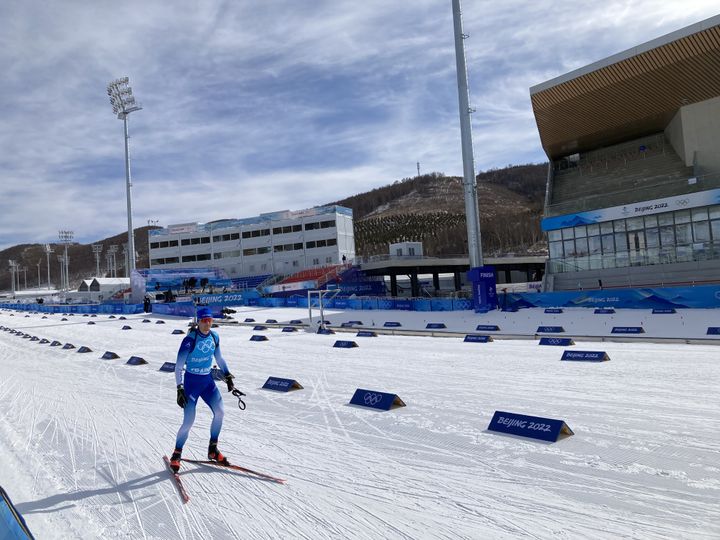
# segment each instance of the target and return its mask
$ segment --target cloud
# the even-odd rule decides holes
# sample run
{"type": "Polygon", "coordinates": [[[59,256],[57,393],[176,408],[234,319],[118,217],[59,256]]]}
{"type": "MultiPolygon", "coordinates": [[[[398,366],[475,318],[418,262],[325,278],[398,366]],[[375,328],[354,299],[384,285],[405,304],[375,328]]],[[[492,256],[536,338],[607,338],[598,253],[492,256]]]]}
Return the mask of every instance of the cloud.
{"type": "MultiPolygon", "coordinates": [[[[302,2],[288,0],[176,1],[76,2],[49,3],[38,0],[7,0],[0,5],[0,67],[4,75],[0,115],[0,248],[14,244],[55,241],[58,229],[74,229],[77,241],[89,242],[122,232],[127,225],[122,122],[112,116],[104,86],[112,79],[127,75],[143,108],[129,117],[135,225],[158,219],[161,224],[251,216],[264,212],[321,205],[416,174],[418,160],[423,172],[437,171],[452,175],[462,175],[451,2],[431,0],[404,2],[337,0],[302,2]]],[[[715,3],[700,1],[523,2],[479,3],[464,1],[463,18],[471,97],[476,170],[544,160],[530,104],[529,87],[715,14],[715,3]]]]}

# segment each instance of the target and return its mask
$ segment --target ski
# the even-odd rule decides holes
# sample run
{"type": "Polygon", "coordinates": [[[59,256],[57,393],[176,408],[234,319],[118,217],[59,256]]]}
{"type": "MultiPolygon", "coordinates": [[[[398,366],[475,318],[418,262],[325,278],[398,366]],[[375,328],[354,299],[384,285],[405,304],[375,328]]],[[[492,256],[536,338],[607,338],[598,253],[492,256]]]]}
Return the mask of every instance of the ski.
{"type": "Polygon", "coordinates": [[[182,458],[181,461],[190,463],[211,465],[247,473],[267,480],[282,484],[286,483],[286,480],[263,473],[237,465],[231,464],[224,465],[224,464],[214,461],[208,460],[198,460],[182,458]]]}
{"type": "Polygon", "coordinates": [[[180,496],[184,504],[189,503],[189,497],[184,487],[181,479],[179,474],[172,470],[170,466],[170,461],[167,456],[163,456],[163,459],[169,471],[174,479],[180,496]]]}

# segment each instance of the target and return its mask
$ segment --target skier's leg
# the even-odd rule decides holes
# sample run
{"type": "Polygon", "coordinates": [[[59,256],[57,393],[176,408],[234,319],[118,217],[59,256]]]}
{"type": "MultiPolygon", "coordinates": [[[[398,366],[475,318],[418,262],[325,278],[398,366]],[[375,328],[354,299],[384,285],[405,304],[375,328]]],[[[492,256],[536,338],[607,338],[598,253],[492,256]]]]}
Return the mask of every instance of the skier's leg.
{"type": "Polygon", "coordinates": [[[184,415],[183,422],[177,434],[175,447],[181,451],[188,437],[191,428],[194,422],[196,414],[196,410],[197,396],[188,396],[188,401],[184,408],[184,415]]]}
{"type": "Polygon", "coordinates": [[[221,394],[217,387],[213,383],[213,387],[210,391],[202,393],[202,397],[211,409],[213,413],[213,419],[211,423],[210,442],[209,441],[208,459],[224,464],[228,464],[227,460],[217,448],[217,443],[222,426],[224,415],[224,406],[221,394]]]}
{"type": "Polygon", "coordinates": [[[224,406],[221,394],[218,388],[213,383],[212,388],[205,391],[201,396],[210,408],[213,414],[213,419],[211,423],[210,436],[211,441],[217,441],[221,430],[224,417],[224,406]]]}

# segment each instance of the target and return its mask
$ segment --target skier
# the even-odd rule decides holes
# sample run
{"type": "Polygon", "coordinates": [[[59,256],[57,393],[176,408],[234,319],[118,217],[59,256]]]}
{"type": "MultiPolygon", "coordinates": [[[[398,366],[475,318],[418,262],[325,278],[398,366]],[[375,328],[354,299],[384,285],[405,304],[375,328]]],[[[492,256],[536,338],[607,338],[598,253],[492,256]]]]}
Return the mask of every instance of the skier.
{"type": "Polygon", "coordinates": [[[170,466],[175,472],[179,471],[182,450],[194,422],[198,398],[202,398],[213,412],[208,453],[208,459],[227,466],[228,461],[218,449],[217,444],[223,421],[224,409],[222,397],[211,374],[213,357],[223,374],[229,393],[234,389],[233,378],[221,353],[218,333],[211,330],[213,318],[209,307],[202,307],[197,310],[198,327],[190,331],[181,343],[175,368],[175,375],[177,386],[177,404],[185,410],[183,422],[177,434],[175,448],[170,461],[170,466]],[[182,372],[185,366],[184,383],[182,372]]]}

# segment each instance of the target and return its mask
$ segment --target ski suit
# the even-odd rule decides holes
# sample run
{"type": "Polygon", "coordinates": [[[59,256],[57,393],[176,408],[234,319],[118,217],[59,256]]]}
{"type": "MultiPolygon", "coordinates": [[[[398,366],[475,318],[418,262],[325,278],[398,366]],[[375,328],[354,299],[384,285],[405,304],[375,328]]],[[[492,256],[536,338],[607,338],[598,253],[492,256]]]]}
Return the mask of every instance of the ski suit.
{"type": "Polygon", "coordinates": [[[224,408],[221,395],[211,374],[213,358],[224,375],[228,374],[229,370],[220,350],[219,336],[211,330],[208,334],[202,334],[197,328],[189,332],[182,342],[179,349],[175,369],[176,385],[183,383],[187,399],[187,403],[184,408],[184,417],[183,422],[177,434],[176,443],[177,450],[183,448],[195,419],[196,409],[198,398],[202,398],[212,410],[213,416],[210,432],[210,439],[217,442],[222,425],[224,414],[224,408]],[[183,382],[183,368],[186,368],[183,382]]]}

